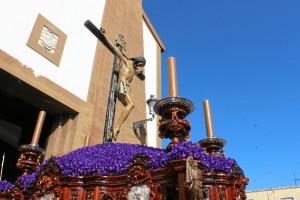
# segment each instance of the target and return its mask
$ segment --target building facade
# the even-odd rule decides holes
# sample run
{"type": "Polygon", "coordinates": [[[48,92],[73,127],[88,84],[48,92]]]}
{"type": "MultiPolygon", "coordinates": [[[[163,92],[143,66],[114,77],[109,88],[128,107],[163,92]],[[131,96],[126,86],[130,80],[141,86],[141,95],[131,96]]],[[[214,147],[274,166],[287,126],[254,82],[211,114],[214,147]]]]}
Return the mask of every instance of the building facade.
{"type": "Polygon", "coordinates": [[[249,200],[300,200],[300,187],[298,186],[294,186],[296,187],[289,187],[275,188],[260,190],[255,190],[246,192],[247,198],[249,200]]]}
{"type": "MultiPolygon", "coordinates": [[[[0,137],[0,150],[4,160],[3,178],[13,177],[16,169],[12,169],[17,161],[18,145],[30,144],[40,110],[45,111],[46,115],[38,145],[46,150],[46,158],[55,155],[59,156],[86,145],[93,145],[103,142],[103,135],[114,56],[84,25],[85,20],[91,20],[98,28],[103,27],[112,42],[120,33],[124,36],[126,44],[124,54],[128,57],[144,56],[147,61],[145,68],[146,79],[141,81],[135,77],[131,85],[131,92],[135,107],[130,114],[121,129],[117,142],[126,142],[140,144],[156,147],[161,147],[161,141],[157,136],[157,124],[155,120],[146,124],[136,135],[132,129],[133,122],[149,118],[146,101],[152,93],[158,100],[161,96],[161,53],[166,49],[143,10],[141,0],[90,0],[86,1],[78,0],[71,1],[63,0],[29,1],[13,0],[0,3],[1,32],[0,51],[0,137]]],[[[117,100],[115,121],[119,116],[124,106],[117,100]]]]}

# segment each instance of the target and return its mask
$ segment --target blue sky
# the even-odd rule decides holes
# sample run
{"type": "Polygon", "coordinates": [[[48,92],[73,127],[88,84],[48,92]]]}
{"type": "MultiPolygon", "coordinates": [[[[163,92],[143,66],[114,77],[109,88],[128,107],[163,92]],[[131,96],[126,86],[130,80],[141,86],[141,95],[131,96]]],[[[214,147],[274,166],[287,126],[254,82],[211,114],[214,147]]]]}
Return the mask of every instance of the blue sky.
{"type": "MultiPolygon", "coordinates": [[[[179,0],[143,0],[143,6],[146,13],[167,49],[162,55],[162,83],[163,97],[168,97],[167,74],[167,58],[171,56],[176,57],[179,95],[189,99],[195,104],[195,111],[186,118],[191,120],[191,142],[196,142],[206,137],[204,118],[202,103],[204,99],[210,100],[214,127],[216,137],[226,139],[228,143],[225,147],[226,156],[235,158],[250,180],[247,190],[263,189],[276,187],[295,186],[295,178],[300,179],[300,157],[299,153],[300,141],[300,0],[191,0],[187,1],[179,0]]],[[[170,141],[164,140],[164,146],[170,141]]],[[[296,185],[300,185],[300,181],[296,181],[296,185]]]]}

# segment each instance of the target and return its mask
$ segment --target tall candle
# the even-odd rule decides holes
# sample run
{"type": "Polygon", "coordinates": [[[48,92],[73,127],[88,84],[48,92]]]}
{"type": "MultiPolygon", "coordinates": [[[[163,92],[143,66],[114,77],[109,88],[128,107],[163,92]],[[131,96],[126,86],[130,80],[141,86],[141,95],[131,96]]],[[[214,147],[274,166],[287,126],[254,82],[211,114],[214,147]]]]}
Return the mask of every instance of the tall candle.
{"type": "Polygon", "coordinates": [[[168,75],[169,95],[171,97],[177,97],[178,95],[178,89],[177,80],[176,65],[176,61],[174,57],[169,57],[168,60],[168,75]]]}
{"type": "Polygon", "coordinates": [[[211,111],[210,104],[208,100],[204,100],[203,103],[204,111],[205,121],[206,127],[207,137],[210,138],[214,137],[214,132],[212,120],[212,116],[211,111]]]}
{"type": "Polygon", "coordinates": [[[3,155],[1,165],[0,178],[0,180],[2,180],[3,170],[5,157],[5,153],[3,153],[3,155]]]}
{"type": "Polygon", "coordinates": [[[39,138],[41,133],[44,121],[46,114],[46,112],[44,111],[40,111],[36,125],[32,139],[31,144],[36,145],[38,145],[39,138]]]}
{"type": "Polygon", "coordinates": [[[89,145],[89,141],[90,139],[89,135],[86,135],[85,140],[84,147],[85,145],[85,147],[89,145]]]}

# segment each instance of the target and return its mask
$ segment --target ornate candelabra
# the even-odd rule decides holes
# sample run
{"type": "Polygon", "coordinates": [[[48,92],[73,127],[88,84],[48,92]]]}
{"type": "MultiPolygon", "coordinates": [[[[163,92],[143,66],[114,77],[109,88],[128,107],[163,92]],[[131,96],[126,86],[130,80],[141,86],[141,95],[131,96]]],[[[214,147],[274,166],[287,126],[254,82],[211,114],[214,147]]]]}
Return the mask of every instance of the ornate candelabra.
{"type": "Polygon", "coordinates": [[[201,146],[205,151],[206,152],[212,155],[215,155],[224,157],[224,153],[223,148],[226,144],[227,143],[226,140],[219,138],[207,138],[200,140],[197,144],[201,146]]]}
{"type": "Polygon", "coordinates": [[[194,104],[189,100],[184,98],[178,97],[170,97],[163,99],[159,100],[154,106],[154,110],[156,114],[163,118],[159,121],[159,137],[164,138],[169,138],[172,140],[167,147],[167,150],[169,150],[179,142],[189,140],[190,136],[189,132],[191,128],[189,121],[184,119],[184,118],[194,110],[194,104]]]}
{"type": "Polygon", "coordinates": [[[31,173],[37,170],[42,162],[45,151],[37,145],[31,144],[29,144],[19,145],[18,150],[20,151],[20,155],[17,163],[16,166],[23,171],[23,175],[28,175],[26,174],[31,173]]]}
{"type": "Polygon", "coordinates": [[[178,96],[177,76],[176,71],[176,61],[174,57],[168,57],[168,73],[169,97],[160,100],[156,102],[154,106],[154,110],[156,114],[162,117],[159,121],[159,137],[164,138],[168,138],[172,139],[166,149],[169,150],[179,142],[189,140],[190,136],[189,132],[191,128],[189,121],[184,119],[184,118],[194,110],[194,104],[189,100],[178,96]]]}
{"type": "Polygon", "coordinates": [[[40,111],[37,121],[36,125],[32,139],[31,144],[27,144],[21,145],[17,148],[20,152],[19,158],[17,163],[16,166],[23,171],[23,175],[27,175],[29,173],[36,171],[39,167],[42,161],[45,151],[41,148],[38,145],[39,138],[41,133],[46,113],[45,111],[40,111]]]}

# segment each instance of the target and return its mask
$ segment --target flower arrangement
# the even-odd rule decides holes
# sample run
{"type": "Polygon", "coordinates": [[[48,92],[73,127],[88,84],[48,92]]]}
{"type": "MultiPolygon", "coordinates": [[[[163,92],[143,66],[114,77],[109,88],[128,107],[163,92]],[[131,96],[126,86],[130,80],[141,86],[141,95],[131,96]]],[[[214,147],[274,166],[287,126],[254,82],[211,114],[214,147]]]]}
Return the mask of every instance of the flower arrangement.
{"type": "MultiPolygon", "coordinates": [[[[138,152],[149,157],[148,164],[151,166],[150,171],[168,166],[170,161],[174,160],[183,159],[192,156],[195,160],[199,160],[205,167],[205,172],[212,171],[226,173],[231,173],[232,170],[237,164],[235,160],[230,158],[224,158],[216,156],[212,156],[204,153],[203,149],[195,144],[190,142],[180,142],[168,152],[165,150],[142,145],[121,143],[108,143],[85,147],[78,149],[60,157],[54,157],[56,163],[60,169],[62,174],[71,177],[90,175],[95,174],[102,175],[116,175],[125,174],[130,165],[130,161],[138,152]]],[[[25,191],[30,184],[34,181],[37,175],[50,160],[46,160],[42,165],[37,172],[35,172],[26,176],[21,176],[16,183],[23,183],[24,187],[23,191],[25,191]]],[[[12,184],[8,182],[0,181],[0,192],[13,188],[12,184]]]]}
{"type": "Polygon", "coordinates": [[[199,160],[205,167],[204,169],[206,172],[211,171],[226,173],[231,173],[233,167],[237,166],[237,164],[235,160],[231,158],[224,158],[222,157],[209,155],[204,153],[203,149],[195,144],[190,142],[182,142],[180,143],[179,143],[174,147],[172,149],[168,154],[168,160],[184,159],[190,156],[194,158],[195,160],[199,160]]]}
{"type": "Polygon", "coordinates": [[[164,167],[168,165],[168,159],[166,151],[156,148],[149,147],[141,145],[120,143],[105,143],[79,149],[69,153],[61,157],[56,157],[56,163],[61,168],[62,174],[67,175],[71,177],[87,175],[88,174],[109,175],[113,175],[124,174],[129,166],[129,161],[133,158],[135,154],[140,153],[149,157],[149,162],[147,163],[151,166],[151,170],[164,167]]]}
{"type": "Polygon", "coordinates": [[[14,185],[11,183],[5,180],[1,181],[0,182],[0,192],[4,192],[12,189],[14,185]]]}

